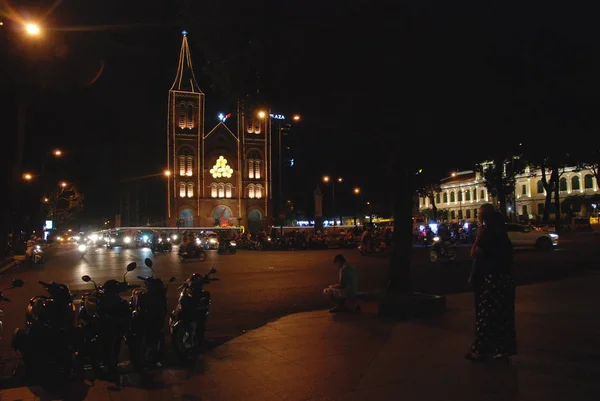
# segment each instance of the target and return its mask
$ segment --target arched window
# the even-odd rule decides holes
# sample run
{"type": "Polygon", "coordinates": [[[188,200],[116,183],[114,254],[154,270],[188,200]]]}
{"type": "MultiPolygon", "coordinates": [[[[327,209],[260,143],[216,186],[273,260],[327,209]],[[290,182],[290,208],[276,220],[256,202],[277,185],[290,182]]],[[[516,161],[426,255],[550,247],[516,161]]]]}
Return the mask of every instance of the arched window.
{"type": "Polygon", "coordinates": [[[186,160],[185,156],[179,156],[179,172],[180,176],[185,176],[186,168],[186,160]]]}
{"type": "Polygon", "coordinates": [[[465,199],[466,201],[470,201],[471,199],[471,192],[468,190],[466,190],[465,193],[465,199]]]}
{"type": "Polygon", "coordinates": [[[437,193],[436,196],[436,204],[438,204],[442,201],[440,200],[441,198],[440,193],[437,193]]]}
{"type": "Polygon", "coordinates": [[[216,183],[212,183],[210,187],[211,192],[211,196],[212,198],[216,198],[218,195],[217,185],[216,183]]]}
{"type": "Polygon", "coordinates": [[[253,179],[254,177],[254,160],[250,159],[248,162],[248,177],[249,179],[253,179]]]}
{"type": "Polygon", "coordinates": [[[580,181],[579,176],[573,176],[571,179],[571,189],[574,190],[580,190],[580,181]]]}
{"type": "Polygon", "coordinates": [[[455,198],[456,200],[455,196],[455,192],[451,192],[450,195],[450,202],[454,202],[456,201],[455,198]]]}
{"type": "Polygon", "coordinates": [[[184,182],[180,182],[179,187],[179,193],[182,198],[186,197],[186,184],[184,182]]]}
{"type": "Polygon", "coordinates": [[[261,174],[260,169],[261,164],[260,160],[255,160],[254,162],[255,172],[254,174],[256,179],[260,179],[261,178],[261,174]]]}
{"type": "Polygon", "coordinates": [[[483,188],[480,192],[480,198],[481,200],[485,199],[486,195],[486,193],[484,189],[483,188]]]}
{"type": "Polygon", "coordinates": [[[185,126],[186,120],[185,122],[186,117],[186,113],[185,104],[181,103],[179,107],[179,127],[181,128],[185,128],[185,126]]]}
{"type": "Polygon", "coordinates": [[[218,197],[220,198],[224,198],[225,196],[225,187],[223,183],[219,183],[218,186],[218,197]]]}
{"type": "Polygon", "coordinates": [[[542,180],[538,180],[537,183],[537,194],[543,194],[544,192],[544,187],[543,182],[542,180]]]}
{"type": "Polygon", "coordinates": [[[261,184],[255,186],[255,197],[259,199],[262,198],[263,194],[263,188],[261,184]]]}
{"type": "Polygon", "coordinates": [[[194,106],[191,104],[190,103],[187,107],[187,128],[191,128],[190,129],[194,127],[194,106]]]}
{"type": "Polygon", "coordinates": [[[593,186],[594,176],[591,174],[586,174],[584,177],[584,188],[587,189],[593,189],[594,185],[593,186]]]}
{"type": "Polygon", "coordinates": [[[477,189],[473,189],[473,200],[476,201],[477,199],[477,189]]]}
{"type": "Polygon", "coordinates": [[[559,181],[559,190],[562,191],[567,191],[567,179],[565,177],[561,177],[559,181]]]}
{"type": "Polygon", "coordinates": [[[187,176],[192,176],[193,166],[193,157],[191,156],[187,156],[186,175],[187,176]]]}
{"type": "Polygon", "coordinates": [[[255,186],[253,184],[249,184],[247,188],[248,190],[248,197],[250,198],[254,198],[255,196],[255,186]]]}
{"type": "Polygon", "coordinates": [[[228,183],[225,186],[225,197],[227,198],[231,198],[232,196],[232,184],[228,183]]]}
{"type": "Polygon", "coordinates": [[[187,186],[187,196],[188,198],[192,198],[194,195],[194,184],[192,183],[188,183],[187,186]]]}
{"type": "Polygon", "coordinates": [[[448,194],[449,193],[445,192],[443,194],[443,202],[446,203],[448,202],[448,194]]]}
{"type": "Polygon", "coordinates": [[[459,190],[458,193],[458,201],[461,202],[463,201],[463,195],[462,190],[459,190]]]}

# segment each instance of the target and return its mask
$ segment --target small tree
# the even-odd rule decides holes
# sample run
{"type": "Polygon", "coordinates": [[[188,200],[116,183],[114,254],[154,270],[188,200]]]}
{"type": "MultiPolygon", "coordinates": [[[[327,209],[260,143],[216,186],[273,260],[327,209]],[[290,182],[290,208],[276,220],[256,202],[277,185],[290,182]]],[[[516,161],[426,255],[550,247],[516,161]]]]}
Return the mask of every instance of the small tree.
{"type": "Polygon", "coordinates": [[[507,197],[511,197],[514,209],[514,201],[513,197],[515,186],[516,176],[524,172],[525,167],[519,158],[513,157],[509,159],[499,157],[490,164],[482,164],[477,167],[483,177],[486,188],[490,195],[498,200],[501,213],[506,215],[507,206],[506,208],[507,197]]]}
{"type": "Polygon", "coordinates": [[[83,207],[84,196],[79,191],[73,184],[61,183],[57,188],[46,197],[44,197],[43,202],[47,205],[46,209],[47,217],[55,221],[57,227],[72,218],[75,213],[81,211],[83,207]]]}
{"type": "Polygon", "coordinates": [[[416,174],[417,177],[416,182],[417,192],[420,197],[427,198],[430,202],[432,206],[431,213],[431,219],[437,222],[438,216],[438,211],[435,198],[436,194],[440,193],[441,191],[439,180],[421,169],[416,174]]]}
{"type": "Polygon", "coordinates": [[[593,174],[597,185],[600,189],[600,150],[591,150],[593,151],[588,151],[581,155],[581,165],[583,168],[591,170],[593,174]]]}

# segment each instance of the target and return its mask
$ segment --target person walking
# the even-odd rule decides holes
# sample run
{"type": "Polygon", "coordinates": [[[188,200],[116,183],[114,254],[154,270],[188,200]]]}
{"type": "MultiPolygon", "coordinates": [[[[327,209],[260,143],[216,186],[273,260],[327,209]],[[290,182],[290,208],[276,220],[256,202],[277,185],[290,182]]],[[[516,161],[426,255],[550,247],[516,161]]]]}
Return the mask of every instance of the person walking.
{"type": "Polygon", "coordinates": [[[469,280],[474,292],[476,318],[475,339],[469,351],[465,356],[468,360],[479,360],[489,356],[499,359],[507,359],[511,356],[517,354],[515,319],[515,283],[512,270],[512,245],[508,237],[503,215],[495,210],[491,204],[485,204],[480,207],[478,217],[480,224],[476,240],[471,250],[471,255],[474,259],[473,266],[469,280]]]}

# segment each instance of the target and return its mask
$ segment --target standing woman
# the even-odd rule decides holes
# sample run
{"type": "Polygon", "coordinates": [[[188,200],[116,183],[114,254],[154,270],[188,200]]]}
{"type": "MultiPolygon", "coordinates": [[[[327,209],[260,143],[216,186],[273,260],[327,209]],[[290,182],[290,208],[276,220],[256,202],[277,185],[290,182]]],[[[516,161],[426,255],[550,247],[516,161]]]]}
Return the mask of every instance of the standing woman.
{"type": "Polygon", "coordinates": [[[476,322],[475,340],[470,350],[465,356],[468,360],[479,360],[487,356],[493,355],[495,359],[505,359],[517,353],[515,322],[515,284],[512,269],[512,245],[508,237],[504,220],[502,214],[495,211],[491,203],[480,206],[478,217],[480,222],[477,238],[471,252],[474,262],[470,280],[475,296],[476,322]]]}

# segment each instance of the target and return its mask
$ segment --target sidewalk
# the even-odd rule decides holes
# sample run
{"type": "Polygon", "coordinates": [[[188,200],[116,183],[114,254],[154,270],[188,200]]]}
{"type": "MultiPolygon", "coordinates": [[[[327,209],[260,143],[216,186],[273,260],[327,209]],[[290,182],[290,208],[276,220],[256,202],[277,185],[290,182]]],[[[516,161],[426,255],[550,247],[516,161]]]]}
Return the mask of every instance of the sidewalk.
{"type": "MultiPolygon", "coordinates": [[[[451,295],[447,299],[449,311],[443,316],[400,322],[384,320],[376,316],[375,305],[366,304],[361,314],[332,316],[324,310],[288,316],[237,338],[209,352],[200,359],[194,371],[172,369],[161,371],[152,379],[151,388],[142,386],[135,375],[125,375],[121,390],[111,389],[110,384],[100,382],[72,390],[70,399],[133,401],[149,399],[162,400],[262,400],[364,401],[403,400],[413,401],[453,399],[464,401],[513,400],[576,401],[600,400],[600,320],[598,316],[600,274],[591,274],[585,277],[521,287],[517,291],[517,319],[520,353],[510,364],[466,361],[463,356],[472,340],[473,322],[473,302],[470,294],[451,295]]],[[[0,401],[58,399],[45,397],[38,388],[20,388],[0,391],[0,401]]]]}

